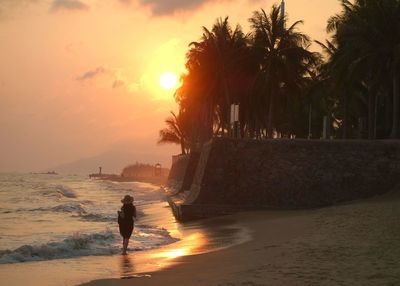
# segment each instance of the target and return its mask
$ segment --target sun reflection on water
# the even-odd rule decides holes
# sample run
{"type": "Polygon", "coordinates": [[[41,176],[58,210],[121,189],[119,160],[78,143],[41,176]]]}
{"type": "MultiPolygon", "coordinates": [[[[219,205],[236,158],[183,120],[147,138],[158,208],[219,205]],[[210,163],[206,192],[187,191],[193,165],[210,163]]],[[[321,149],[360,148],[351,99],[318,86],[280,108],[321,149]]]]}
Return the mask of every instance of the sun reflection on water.
{"type": "Polygon", "coordinates": [[[200,232],[196,232],[187,236],[183,241],[174,244],[170,246],[160,250],[160,251],[152,254],[152,258],[163,258],[167,260],[171,260],[180,257],[190,255],[198,254],[202,252],[207,244],[207,238],[204,234],[200,232]]]}
{"type": "Polygon", "coordinates": [[[176,258],[182,256],[187,255],[187,249],[176,249],[169,251],[165,252],[165,256],[168,258],[173,258],[171,259],[176,258]]]}

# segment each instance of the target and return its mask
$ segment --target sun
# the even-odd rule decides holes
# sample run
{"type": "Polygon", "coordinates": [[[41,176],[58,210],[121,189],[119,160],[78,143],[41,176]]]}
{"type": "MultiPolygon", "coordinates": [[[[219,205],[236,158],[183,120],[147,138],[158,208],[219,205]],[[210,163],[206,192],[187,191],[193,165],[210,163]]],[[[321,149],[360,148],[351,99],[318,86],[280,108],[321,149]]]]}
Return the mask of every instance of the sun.
{"type": "Polygon", "coordinates": [[[176,75],[170,72],[165,72],[167,73],[162,74],[159,81],[162,88],[168,90],[172,89],[176,87],[178,82],[177,77],[176,75]]]}

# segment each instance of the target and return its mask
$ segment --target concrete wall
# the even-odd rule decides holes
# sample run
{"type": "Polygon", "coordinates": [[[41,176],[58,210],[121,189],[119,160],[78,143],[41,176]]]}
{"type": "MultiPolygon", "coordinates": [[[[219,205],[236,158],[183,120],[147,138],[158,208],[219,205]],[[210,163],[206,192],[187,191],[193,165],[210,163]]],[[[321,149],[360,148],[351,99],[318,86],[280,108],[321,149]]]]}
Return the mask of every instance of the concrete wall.
{"type": "Polygon", "coordinates": [[[181,192],[185,190],[190,190],[194,176],[197,169],[197,164],[199,160],[200,153],[190,153],[192,154],[174,156],[172,166],[168,178],[167,182],[167,186],[173,193],[177,193],[181,192]]]}
{"type": "Polygon", "coordinates": [[[191,187],[193,182],[194,176],[196,172],[198,163],[200,156],[200,152],[194,152],[190,153],[189,158],[183,179],[182,188],[181,186],[181,191],[190,190],[191,187]]]}
{"type": "Polygon", "coordinates": [[[170,189],[172,193],[175,193],[180,191],[182,187],[183,182],[186,171],[189,161],[189,155],[179,155],[177,156],[173,156],[173,161],[170,172],[168,177],[166,186],[170,189]]]}
{"type": "Polygon", "coordinates": [[[400,183],[400,141],[333,141],[281,140],[253,141],[216,138],[204,146],[194,176],[192,185],[184,201],[184,205],[239,205],[247,207],[263,207],[267,206],[295,208],[300,207],[317,207],[371,196],[389,191],[396,184],[400,183]]]}

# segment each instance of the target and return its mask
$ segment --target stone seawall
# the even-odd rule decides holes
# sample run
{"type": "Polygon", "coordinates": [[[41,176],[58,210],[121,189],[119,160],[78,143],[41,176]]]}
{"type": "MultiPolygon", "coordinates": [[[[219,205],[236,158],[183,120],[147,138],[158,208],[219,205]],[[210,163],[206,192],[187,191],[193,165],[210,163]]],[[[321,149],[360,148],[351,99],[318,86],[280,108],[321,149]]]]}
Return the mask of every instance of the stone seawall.
{"type": "Polygon", "coordinates": [[[269,207],[276,208],[308,208],[325,206],[341,202],[370,197],[387,192],[400,182],[400,141],[347,141],[271,140],[263,141],[237,140],[216,138],[204,146],[198,162],[191,186],[179,203],[181,210],[178,218],[207,216],[203,210],[212,213],[212,208],[229,210],[261,208],[269,207]],[[187,216],[183,213],[186,208],[187,216]]]}
{"type": "Polygon", "coordinates": [[[192,184],[193,179],[197,168],[197,164],[201,153],[191,153],[191,154],[175,156],[167,182],[167,186],[170,190],[170,192],[176,194],[190,189],[192,184]]]}
{"type": "Polygon", "coordinates": [[[174,159],[170,171],[167,181],[166,187],[170,189],[172,194],[173,193],[177,193],[181,189],[186,171],[189,161],[189,155],[179,155],[172,158],[174,159]]]}

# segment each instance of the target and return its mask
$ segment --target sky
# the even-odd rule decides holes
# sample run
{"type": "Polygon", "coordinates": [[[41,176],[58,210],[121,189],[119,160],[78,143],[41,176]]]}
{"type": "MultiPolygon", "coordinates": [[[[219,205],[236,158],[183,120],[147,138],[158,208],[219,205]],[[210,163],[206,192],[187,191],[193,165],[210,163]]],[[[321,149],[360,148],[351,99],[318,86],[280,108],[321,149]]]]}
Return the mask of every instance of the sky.
{"type": "MultiPolygon", "coordinates": [[[[229,16],[232,26],[239,24],[249,33],[248,19],[253,11],[263,8],[268,12],[273,4],[281,1],[241,0],[57,0],[0,0],[0,172],[26,172],[44,170],[51,167],[114,150],[140,154],[156,154],[163,165],[170,164],[171,155],[179,153],[179,146],[156,144],[159,130],[164,127],[164,121],[170,110],[177,111],[177,106],[173,97],[174,90],[164,90],[159,83],[159,77],[166,72],[171,72],[179,76],[185,71],[185,56],[189,43],[200,39],[203,26],[210,28],[217,18],[229,16]]],[[[332,15],[340,11],[339,0],[285,0],[290,23],[299,20],[305,20],[301,30],[316,40],[323,41],[328,37],[325,31],[326,21],[332,15]]]]}

